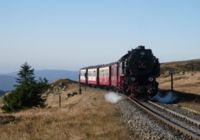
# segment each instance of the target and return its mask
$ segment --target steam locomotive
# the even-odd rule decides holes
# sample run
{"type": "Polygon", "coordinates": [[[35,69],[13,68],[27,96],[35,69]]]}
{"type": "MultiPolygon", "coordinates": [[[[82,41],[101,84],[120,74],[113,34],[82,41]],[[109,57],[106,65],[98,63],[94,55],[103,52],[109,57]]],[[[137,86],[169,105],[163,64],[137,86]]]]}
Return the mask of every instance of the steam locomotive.
{"type": "Polygon", "coordinates": [[[157,84],[156,79],[160,74],[160,64],[158,58],[155,57],[152,52],[151,49],[147,49],[146,50],[144,46],[139,46],[136,48],[131,50],[116,62],[104,65],[100,65],[85,67],[80,69],[80,77],[79,79],[81,84],[98,87],[112,88],[112,89],[133,97],[136,98],[145,97],[152,97],[157,93],[158,87],[158,82],[157,84]]]}

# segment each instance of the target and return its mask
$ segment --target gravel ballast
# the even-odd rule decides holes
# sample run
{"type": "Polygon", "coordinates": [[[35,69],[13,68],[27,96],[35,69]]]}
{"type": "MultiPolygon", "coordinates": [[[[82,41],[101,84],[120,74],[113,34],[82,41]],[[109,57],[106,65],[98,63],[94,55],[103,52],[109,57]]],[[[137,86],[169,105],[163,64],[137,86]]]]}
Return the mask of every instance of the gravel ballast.
{"type": "Polygon", "coordinates": [[[130,101],[126,98],[124,98],[124,99],[118,102],[117,105],[119,108],[122,114],[122,118],[129,128],[130,130],[133,134],[136,139],[143,140],[181,140],[186,139],[188,140],[189,138],[185,136],[171,128],[167,126],[161,122],[157,120],[156,120],[151,116],[146,113],[140,109],[130,101]]]}

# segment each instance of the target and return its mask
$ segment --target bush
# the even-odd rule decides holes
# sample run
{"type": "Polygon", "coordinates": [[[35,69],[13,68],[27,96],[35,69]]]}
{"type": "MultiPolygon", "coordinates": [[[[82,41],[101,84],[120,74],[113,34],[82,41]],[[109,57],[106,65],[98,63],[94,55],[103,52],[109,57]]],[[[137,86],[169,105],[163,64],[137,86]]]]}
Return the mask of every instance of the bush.
{"type": "Polygon", "coordinates": [[[39,81],[36,81],[34,77],[34,71],[26,62],[25,64],[21,66],[21,69],[18,74],[19,78],[18,76],[17,82],[16,89],[6,96],[5,96],[3,100],[4,102],[4,106],[1,108],[6,112],[10,112],[17,111],[21,109],[28,108],[35,106],[43,106],[44,104],[45,99],[42,98],[42,94],[46,89],[48,86],[48,81],[45,79],[41,79],[40,77],[39,81]]]}

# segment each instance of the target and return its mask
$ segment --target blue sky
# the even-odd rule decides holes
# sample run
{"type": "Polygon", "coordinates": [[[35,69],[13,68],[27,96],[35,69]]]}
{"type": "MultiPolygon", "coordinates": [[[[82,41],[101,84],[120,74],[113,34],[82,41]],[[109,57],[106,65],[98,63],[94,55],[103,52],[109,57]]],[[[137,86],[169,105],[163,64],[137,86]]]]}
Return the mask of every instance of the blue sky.
{"type": "Polygon", "coordinates": [[[109,0],[31,0],[0,0],[0,73],[5,73],[19,70],[20,65],[27,62],[36,69],[60,69],[77,70],[81,67],[90,65],[113,62],[117,60],[129,50],[143,44],[148,48],[152,49],[155,55],[159,58],[161,62],[200,58],[200,0],[109,0]]]}

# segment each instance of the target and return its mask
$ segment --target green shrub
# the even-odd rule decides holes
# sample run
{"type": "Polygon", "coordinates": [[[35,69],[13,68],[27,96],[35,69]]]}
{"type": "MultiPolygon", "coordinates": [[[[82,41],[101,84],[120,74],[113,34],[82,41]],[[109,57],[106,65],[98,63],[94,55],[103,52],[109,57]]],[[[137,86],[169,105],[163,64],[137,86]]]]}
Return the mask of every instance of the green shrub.
{"type": "Polygon", "coordinates": [[[34,70],[26,63],[22,65],[20,70],[18,74],[16,89],[9,94],[3,98],[4,106],[1,108],[6,112],[10,112],[17,111],[21,109],[28,108],[35,106],[43,106],[44,104],[45,99],[42,98],[42,93],[47,89],[48,85],[48,81],[45,79],[40,78],[39,81],[36,81],[34,77],[34,70]]]}

